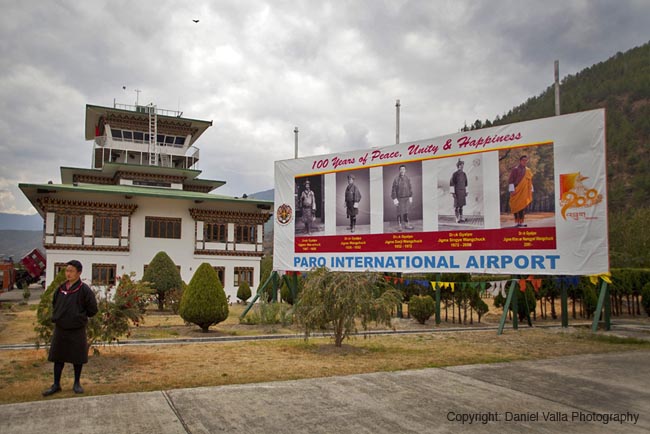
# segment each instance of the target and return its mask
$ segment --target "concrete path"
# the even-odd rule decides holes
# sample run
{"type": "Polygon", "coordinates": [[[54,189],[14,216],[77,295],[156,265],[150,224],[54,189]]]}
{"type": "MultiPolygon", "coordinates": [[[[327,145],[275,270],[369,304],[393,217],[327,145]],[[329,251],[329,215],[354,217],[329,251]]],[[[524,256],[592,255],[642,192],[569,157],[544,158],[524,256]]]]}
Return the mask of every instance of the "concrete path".
{"type": "Polygon", "coordinates": [[[451,367],[304,380],[64,399],[51,399],[29,403],[0,405],[0,433],[160,433],[164,434],[233,433],[337,433],[500,433],[648,433],[650,427],[650,350],[619,353],[575,356],[537,361],[451,367]]]}

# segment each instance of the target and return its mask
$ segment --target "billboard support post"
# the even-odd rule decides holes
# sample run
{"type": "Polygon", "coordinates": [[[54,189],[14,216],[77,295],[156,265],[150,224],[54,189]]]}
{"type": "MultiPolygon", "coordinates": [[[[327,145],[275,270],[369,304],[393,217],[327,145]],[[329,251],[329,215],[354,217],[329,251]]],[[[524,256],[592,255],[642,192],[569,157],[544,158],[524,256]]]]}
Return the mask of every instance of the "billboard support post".
{"type": "MultiPolygon", "coordinates": [[[[503,308],[503,312],[501,320],[498,328],[497,335],[501,335],[503,332],[503,330],[508,313],[510,304],[512,301],[513,295],[517,282],[513,279],[509,289],[507,297],[503,308]]],[[[516,324],[517,318],[515,313],[513,312],[513,328],[517,328],[516,324]]],[[[513,310],[516,308],[516,300],[513,306],[513,310]]]]}
{"type": "Polygon", "coordinates": [[[596,309],[594,313],[594,317],[592,325],[592,331],[595,332],[598,330],[598,324],[600,320],[601,312],[604,306],[604,322],[605,330],[607,331],[611,330],[611,324],[610,320],[611,310],[611,304],[608,285],[606,281],[603,278],[602,280],[598,302],[596,309]]]}

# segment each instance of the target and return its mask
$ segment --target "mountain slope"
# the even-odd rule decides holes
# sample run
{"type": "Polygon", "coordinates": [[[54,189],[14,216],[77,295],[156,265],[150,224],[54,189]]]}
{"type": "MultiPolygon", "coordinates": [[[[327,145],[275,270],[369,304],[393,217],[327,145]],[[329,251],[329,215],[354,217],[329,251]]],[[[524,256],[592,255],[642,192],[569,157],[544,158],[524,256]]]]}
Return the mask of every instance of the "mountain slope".
{"type": "MultiPolygon", "coordinates": [[[[561,113],[564,114],[600,108],[606,108],[606,126],[608,189],[608,204],[610,212],[620,212],[647,206],[650,198],[650,42],[623,53],[618,53],[606,61],[595,64],[574,75],[569,75],[562,80],[560,86],[561,113]]],[[[469,129],[500,125],[552,116],[555,114],[554,87],[550,85],[543,93],[536,97],[529,98],[526,102],[491,122],[477,120],[469,129]]]]}

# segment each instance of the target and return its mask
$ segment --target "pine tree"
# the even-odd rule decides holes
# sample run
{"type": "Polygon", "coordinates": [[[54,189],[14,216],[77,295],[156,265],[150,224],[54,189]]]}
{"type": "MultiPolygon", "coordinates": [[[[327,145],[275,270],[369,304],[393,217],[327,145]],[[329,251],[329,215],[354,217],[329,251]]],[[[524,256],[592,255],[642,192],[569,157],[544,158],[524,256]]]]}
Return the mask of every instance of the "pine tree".
{"type": "Polygon", "coordinates": [[[209,263],[203,263],[196,270],[187,288],[183,293],[181,300],[179,312],[180,316],[186,321],[198,325],[204,333],[207,332],[210,326],[223,321],[228,317],[228,305],[225,293],[222,285],[214,268],[209,263]]]}

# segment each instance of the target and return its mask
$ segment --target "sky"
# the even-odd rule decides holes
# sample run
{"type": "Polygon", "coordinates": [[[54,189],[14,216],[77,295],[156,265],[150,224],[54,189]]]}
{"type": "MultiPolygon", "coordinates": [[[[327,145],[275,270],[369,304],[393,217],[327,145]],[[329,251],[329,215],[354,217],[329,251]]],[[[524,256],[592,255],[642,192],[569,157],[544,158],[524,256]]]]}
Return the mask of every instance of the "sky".
{"type": "Polygon", "coordinates": [[[646,0],[488,0],[373,0],[325,1],[273,0],[156,1],[0,0],[0,213],[29,214],[36,212],[18,188],[18,183],[61,183],[60,166],[90,168],[93,144],[84,137],[85,105],[155,104],[158,108],[183,111],[185,117],[214,122],[198,140],[200,178],[227,181],[214,193],[240,196],[274,188],[273,161],[294,158],[294,127],[299,127],[299,157],[387,146],[395,143],[395,102],[400,99],[400,143],[455,133],[466,123],[498,117],[553,85],[553,62],[558,59],[562,78],[649,41],[650,3],[646,0]]]}

